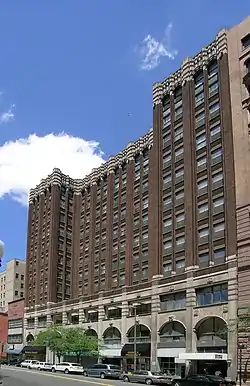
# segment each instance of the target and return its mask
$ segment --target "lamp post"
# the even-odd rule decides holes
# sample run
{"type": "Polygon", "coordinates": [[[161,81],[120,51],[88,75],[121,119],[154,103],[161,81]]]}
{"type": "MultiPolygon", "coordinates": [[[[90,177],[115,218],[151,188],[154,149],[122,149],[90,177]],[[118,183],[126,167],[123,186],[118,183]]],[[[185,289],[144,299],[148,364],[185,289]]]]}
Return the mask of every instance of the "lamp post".
{"type": "Polygon", "coordinates": [[[137,323],[137,306],[141,305],[143,303],[138,303],[140,302],[136,303],[135,303],[130,306],[134,311],[134,338],[133,342],[134,348],[133,347],[134,353],[134,371],[136,371],[137,363],[137,335],[136,331],[137,323]]]}

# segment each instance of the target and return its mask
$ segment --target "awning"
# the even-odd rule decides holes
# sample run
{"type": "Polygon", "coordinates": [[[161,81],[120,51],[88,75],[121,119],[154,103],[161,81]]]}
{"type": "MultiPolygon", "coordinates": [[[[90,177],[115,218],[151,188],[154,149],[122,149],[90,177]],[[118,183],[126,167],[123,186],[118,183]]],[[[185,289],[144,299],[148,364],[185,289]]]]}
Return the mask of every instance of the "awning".
{"type": "MultiPolygon", "coordinates": [[[[136,356],[146,357],[150,357],[151,355],[151,344],[149,343],[137,343],[136,346],[136,356]]],[[[122,349],[121,352],[121,356],[124,357],[124,356],[129,357],[134,357],[134,344],[132,343],[130,344],[125,344],[122,349]]]]}
{"type": "Polygon", "coordinates": [[[195,352],[193,353],[180,353],[179,355],[179,359],[186,360],[220,360],[227,361],[228,359],[228,355],[224,353],[199,353],[195,352]]]}
{"type": "Polygon", "coordinates": [[[46,346],[34,346],[30,345],[30,346],[28,345],[23,348],[22,352],[27,354],[28,353],[40,353],[46,351],[46,346]]]}
{"type": "Polygon", "coordinates": [[[5,353],[11,355],[11,354],[16,355],[20,354],[22,352],[23,348],[19,348],[13,349],[14,348],[10,348],[6,349],[5,353]]]}

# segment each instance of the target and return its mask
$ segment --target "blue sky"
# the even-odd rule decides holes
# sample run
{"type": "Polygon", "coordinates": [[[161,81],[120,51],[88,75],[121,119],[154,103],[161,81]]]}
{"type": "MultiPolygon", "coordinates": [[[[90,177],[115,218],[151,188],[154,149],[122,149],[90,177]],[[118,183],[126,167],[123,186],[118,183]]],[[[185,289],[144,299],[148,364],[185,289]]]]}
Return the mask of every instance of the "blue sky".
{"type": "Polygon", "coordinates": [[[27,221],[27,191],[56,166],[75,177],[83,176],[109,156],[118,152],[130,141],[144,134],[152,126],[152,84],[167,77],[169,73],[177,69],[184,58],[194,54],[211,41],[220,28],[233,26],[249,15],[249,0],[230,1],[226,0],[181,0],[177,2],[172,0],[53,0],[2,0],[0,16],[0,40],[1,44],[0,77],[0,237],[6,244],[4,263],[14,257],[25,258],[27,221]]]}

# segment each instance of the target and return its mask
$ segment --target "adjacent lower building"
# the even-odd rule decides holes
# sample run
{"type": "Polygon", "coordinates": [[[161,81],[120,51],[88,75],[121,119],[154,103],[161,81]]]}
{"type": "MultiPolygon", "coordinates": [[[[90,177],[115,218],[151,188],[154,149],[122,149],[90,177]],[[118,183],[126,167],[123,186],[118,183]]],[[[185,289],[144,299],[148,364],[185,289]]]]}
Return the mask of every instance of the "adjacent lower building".
{"type": "Polygon", "coordinates": [[[24,313],[24,299],[14,300],[8,303],[8,333],[6,353],[8,355],[12,358],[13,357],[18,357],[22,352],[24,345],[23,323],[24,313]]]}
{"type": "Polygon", "coordinates": [[[26,263],[24,260],[16,259],[12,259],[6,263],[6,267],[4,271],[0,272],[0,309],[4,312],[8,312],[8,303],[21,298],[24,298],[25,290],[25,283],[26,263]]]}
{"type": "MultiPolygon", "coordinates": [[[[103,341],[102,354],[103,360],[119,359],[127,369],[132,366],[136,355],[139,368],[160,368],[181,372],[193,362],[204,371],[204,363],[213,372],[219,370],[235,379],[237,371],[237,332],[231,328],[225,334],[226,327],[236,321],[238,313],[250,306],[250,287],[248,280],[250,269],[250,154],[249,150],[250,110],[250,16],[234,28],[221,30],[213,41],[196,55],[186,59],[175,73],[153,86],[153,128],[144,136],[128,144],[126,148],[83,179],[74,180],[57,169],[30,192],[27,246],[25,336],[31,338],[42,328],[53,323],[84,325],[89,334],[95,334],[103,341]]],[[[248,355],[244,348],[244,362],[248,355]]],[[[244,343],[247,337],[239,336],[244,343]]]]}

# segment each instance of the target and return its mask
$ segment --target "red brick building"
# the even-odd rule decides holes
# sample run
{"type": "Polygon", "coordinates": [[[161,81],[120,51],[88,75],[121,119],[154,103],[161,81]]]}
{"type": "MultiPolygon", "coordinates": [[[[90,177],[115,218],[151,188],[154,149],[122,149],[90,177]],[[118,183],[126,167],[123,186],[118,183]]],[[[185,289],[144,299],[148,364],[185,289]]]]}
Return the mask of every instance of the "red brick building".
{"type": "Polygon", "coordinates": [[[7,342],[8,338],[8,314],[6,313],[2,313],[1,311],[0,316],[0,342],[1,346],[0,351],[0,355],[1,357],[5,357],[6,355],[6,353],[4,353],[4,347],[7,342]]]}

